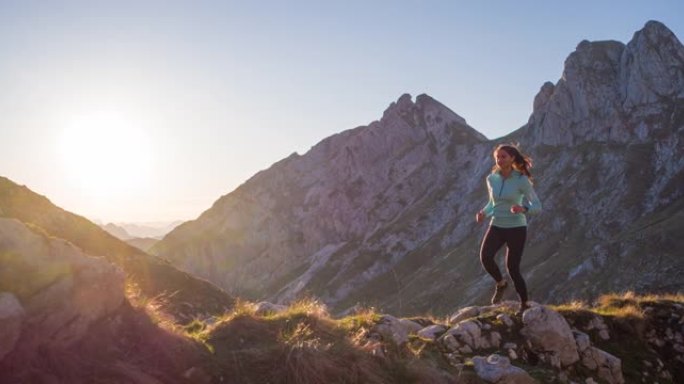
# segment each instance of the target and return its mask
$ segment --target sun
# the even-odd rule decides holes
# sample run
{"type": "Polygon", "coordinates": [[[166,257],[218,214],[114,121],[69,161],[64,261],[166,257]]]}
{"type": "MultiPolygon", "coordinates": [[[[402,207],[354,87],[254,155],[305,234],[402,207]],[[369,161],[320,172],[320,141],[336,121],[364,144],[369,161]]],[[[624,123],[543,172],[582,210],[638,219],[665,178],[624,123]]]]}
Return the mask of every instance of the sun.
{"type": "Polygon", "coordinates": [[[65,173],[72,185],[80,189],[82,194],[96,198],[117,197],[133,193],[149,176],[151,168],[151,158],[149,138],[138,124],[117,113],[98,111],[73,116],[65,125],[59,143],[59,151],[65,173]]]}

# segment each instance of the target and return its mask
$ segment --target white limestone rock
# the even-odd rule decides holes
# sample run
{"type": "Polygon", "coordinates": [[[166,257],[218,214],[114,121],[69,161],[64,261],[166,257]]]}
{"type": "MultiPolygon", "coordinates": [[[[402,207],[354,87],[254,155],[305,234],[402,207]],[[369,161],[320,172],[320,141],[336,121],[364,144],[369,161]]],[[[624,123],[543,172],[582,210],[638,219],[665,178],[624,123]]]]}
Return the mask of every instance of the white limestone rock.
{"type": "Polygon", "coordinates": [[[552,362],[559,362],[557,368],[569,366],[579,360],[576,341],[570,328],[565,318],[558,313],[544,306],[536,306],[530,308],[524,312],[522,320],[524,324],[521,334],[531,343],[533,349],[552,358],[557,358],[557,360],[552,359],[552,362]]]}
{"type": "Polygon", "coordinates": [[[417,332],[417,335],[422,338],[436,340],[438,336],[444,333],[448,328],[443,325],[439,324],[435,324],[427,327],[423,328],[417,332]]]}
{"type": "Polygon", "coordinates": [[[463,320],[471,318],[476,317],[480,314],[480,307],[476,306],[470,306],[468,307],[462,308],[450,316],[449,320],[449,324],[455,324],[460,322],[463,320]]]}
{"type": "Polygon", "coordinates": [[[623,384],[625,381],[622,373],[621,360],[618,358],[604,351],[592,346],[584,350],[581,355],[581,361],[584,366],[591,370],[597,371],[597,376],[610,384],[623,384]]]}
{"type": "Polygon", "coordinates": [[[477,356],[472,358],[475,370],[479,378],[489,383],[504,384],[527,384],[538,383],[527,372],[520,368],[511,365],[509,359],[505,357],[495,354],[493,354],[487,357],[477,356]]]}
{"type": "Polygon", "coordinates": [[[447,333],[455,336],[457,340],[475,350],[482,348],[486,341],[482,339],[481,324],[478,320],[466,320],[458,323],[447,331],[447,333]]]}
{"type": "Polygon", "coordinates": [[[373,328],[373,332],[376,332],[382,336],[384,340],[390,341],[397,345],[401,346],[408,342],[408,338],[409,334],[413,333],[412,328],[404,321],[391,315],[383,315],[377,324],[373,328]]]}

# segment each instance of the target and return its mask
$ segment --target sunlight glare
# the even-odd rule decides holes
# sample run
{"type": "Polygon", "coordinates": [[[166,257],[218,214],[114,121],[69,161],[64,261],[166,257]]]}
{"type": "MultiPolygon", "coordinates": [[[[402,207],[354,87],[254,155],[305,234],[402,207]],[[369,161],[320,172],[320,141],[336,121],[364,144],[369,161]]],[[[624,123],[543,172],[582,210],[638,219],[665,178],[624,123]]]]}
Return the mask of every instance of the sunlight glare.
{"type": "Polygon", "coordinates": [[[151,174],[151,158],[149,140],[142,129],[115,112],[95,112],[75,116],[65,125],[61,138],[59,149],[65,171],[71,182],[89,196],[99,198],[116,197],[133,193],[151,174]]]}

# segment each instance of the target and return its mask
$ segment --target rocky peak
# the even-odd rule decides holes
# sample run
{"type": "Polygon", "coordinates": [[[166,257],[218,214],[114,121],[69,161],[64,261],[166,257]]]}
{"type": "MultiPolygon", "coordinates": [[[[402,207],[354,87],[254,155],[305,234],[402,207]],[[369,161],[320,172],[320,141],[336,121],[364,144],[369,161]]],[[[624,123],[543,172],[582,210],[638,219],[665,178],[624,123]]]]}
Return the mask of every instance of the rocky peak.
{"type": "Polygon", "coordinates": [[[658,21],[649,21],[642,30],[638,31],[627,45],[616,41],[580,42],[575,51],[567,57],[562,77],[555,86],[545,82],[535,99],[533,112],[527,124],[522,131],[522,141],[532,144],[572,144],[589,141],[624,143],[631,142],[643,142],[648,135],[670,127],[661,117],[674,114],[672,110],[684,97],[684,48],[671,31],[658,21]]]}
{"type": "Polygon", "coordinates": [[[410,94],[403,94],[396,102],[392,102],[388,108],[384,112],[380,123],[389,126],[403,126],[407,125],[412,128],[420,127],[432,134],[438,136],[453,136],[459,139],[460,143],[469,142],[479,142],[488,140],[485,136],[468,125],[465,119],[451,110],[443,104],[426,94],[421,94],[417,96],[414,103],[410,94]]]}
{"type": "Polygon", "coordinates": [[[406,93],[401,95],[397,101],[390,104],[383,114],[383,119],[387,118],[391,115],[395,114],[397,115],[401,115],[408,112],[414,105],[411,94],[406,93]]]}
{"type": "Polygon", "coordinates": [[[684,98],[684,47],[673,33],[662,23],[655,21],[649,21],[642,30],[636,32],[626,48],[621,58],[621,66],[623,70],[620,77],[620,90],[624,108],[629,110],[642,105],[658,102],[662,97],[684,98]]]}
{"type": "Polygon", "coordinates": [[[533,106],[533,113],[538,111],[546,105],[550,99],[553,94],[555,89],[555,85],[551,82],[547,81],[542,86],[540,90],[534,99],[533,106]]]}
{"type": "MultiPolygon", "coordinates": [[[[298,268],[304,272],[302,279],[315,274],[340,247],[351,242],[360,242],[379,228],[378,223],[389,223],[403,211],[411,210],[418,201],[431,199],[431,182],[446,177],[447,173],[442,171],[460,152],[468,150],[468,145],[484,143],[488,139],[468,125],[464,119],[428,95],[419,95],[414,101],[408,93],[389,105],[380,120],[336,134],[320,142],[304,154],[276,164],[247,181],[238,192],[224,196],[198,220],[178,228],[169,234],[153,251],[172,260],[185,269],[216,282],[232,292],[241,293],[249,291],[274,293],[263,288],[298,268]],[[249,268],[225,270],[209,269],[197,264],[196,260],[218,260],[228,254],[236,254],[249,261],[249,268]],[[197,232],[216,236],[216,247],[194,248],[197,232]],[[196,257],[185,259],[184,252],[194,252],[196,257]],[[305,258],[312,255],[317,260],[313,264],[305,258]],[[249,248],[239,242],[247,238],[249,248]]],[[[306,285],[284,286],[281,297],[291,297],[306,285]]],[[[374,274],[382,273],[383,269],[377,268],[374,274]]]]}

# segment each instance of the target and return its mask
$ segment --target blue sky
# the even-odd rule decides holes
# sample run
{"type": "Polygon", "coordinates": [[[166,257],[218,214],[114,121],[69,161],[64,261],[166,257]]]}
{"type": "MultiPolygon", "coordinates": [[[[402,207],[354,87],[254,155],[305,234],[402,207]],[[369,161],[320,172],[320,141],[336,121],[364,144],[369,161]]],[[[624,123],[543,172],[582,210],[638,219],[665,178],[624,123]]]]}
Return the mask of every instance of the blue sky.
{"type": "Polygon", "coordinates": [[[665,23],[680,39],[684,32],[684,7],[679,1],[574,1],[504,1],[475,2],[429,1],[262,1],[258,2],[154,1],[0,1],[0,174],[37,191],[66,209],[102,221],[161,221],[194,218],[255,173],[296,151],[302,154],[326,136],[377,120],[388,105],[404,93],[429,94],[466,119],[469,124],[490,138],[502,136],[525,124],[531,112],[533,98],[544,81],[556,82],[562,74],[563,62],[581,40],[617,40],[626,43],[651,18],[665,23]]]}

